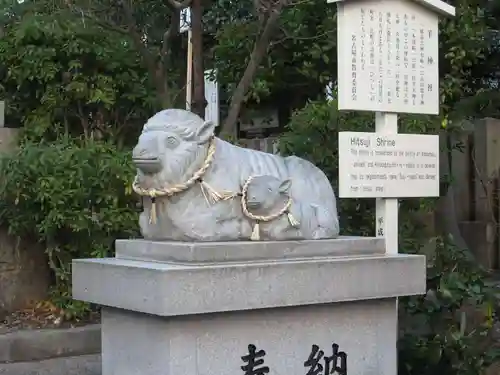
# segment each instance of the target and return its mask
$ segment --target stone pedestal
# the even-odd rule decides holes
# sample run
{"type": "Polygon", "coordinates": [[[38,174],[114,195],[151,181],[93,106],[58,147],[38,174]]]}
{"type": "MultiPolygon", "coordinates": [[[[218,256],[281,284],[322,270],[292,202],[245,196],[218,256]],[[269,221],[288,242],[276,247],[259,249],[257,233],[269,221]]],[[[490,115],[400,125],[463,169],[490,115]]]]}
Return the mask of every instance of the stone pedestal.
{"type": "Polygon", "coordinates": [[[265,374],[260,369],[267,365],[270,374],[285,375],[306,375],[310,369],[321,375],[337,366],[342,375],[342,360],[345,352],[349,374],[378,375],[396,375],[397,361],[396,355],[397,323],[396,297],[425,293],[425,257],[413,255],[385,255],[383,239],[346,237],[333,240],[311,241],[208,243],[179,243],[138,240],[116,241],[117,258],[76,260],[73,264],[73,298],[103,305],[102,336],[103,375],[180,375],[224,375],[245,374],[245,356],[254,349],[262,354],[264,362],[254,368],[252,374],[265,374]]]}

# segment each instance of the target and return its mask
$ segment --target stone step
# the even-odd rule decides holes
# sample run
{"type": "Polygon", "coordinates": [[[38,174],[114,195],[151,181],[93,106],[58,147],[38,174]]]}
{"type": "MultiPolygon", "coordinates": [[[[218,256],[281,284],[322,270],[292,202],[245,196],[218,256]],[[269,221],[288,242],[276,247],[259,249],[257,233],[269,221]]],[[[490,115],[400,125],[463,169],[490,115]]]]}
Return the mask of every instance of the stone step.
{"type": "Polygon", "coordinates": [[[97,354],[101,352],[101,328],[99,324],[95,324],[85,326],[72,328],[62,329],[21,330],[8,333],[0,334],[0,365],[7,363],[35,361],[39,361],[59,357],[66,357],[97,354]]]}
{"type": "Polygon", "coordinates": [[[102,375],[100,355],[88,355],[86,356],[71,357],[52,359],[33,362],[23,362],[7,364],[0,364],[0,375],[102,375]]]}

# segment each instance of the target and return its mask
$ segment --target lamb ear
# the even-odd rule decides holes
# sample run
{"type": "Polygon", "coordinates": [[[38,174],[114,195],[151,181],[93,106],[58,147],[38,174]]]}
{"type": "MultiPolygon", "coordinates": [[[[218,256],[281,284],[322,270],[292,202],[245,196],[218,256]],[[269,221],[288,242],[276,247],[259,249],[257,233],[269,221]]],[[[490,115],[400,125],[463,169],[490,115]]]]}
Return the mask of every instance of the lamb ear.
{"type": "Polygon", "coordinates": [[[200,144],[204,144],[208,142],[214,134],[215,124],[211,121],[205,121],[201,127],[197,130],[196,135],[197,143],[200,144]]]}
{"type": "Polygon", "coordinates": [[[279,192],[283,194],[288,193],[289,193],[291,186],[292,182],[290,179],[286,179],[280,184],[279,188],[279,192]]]}

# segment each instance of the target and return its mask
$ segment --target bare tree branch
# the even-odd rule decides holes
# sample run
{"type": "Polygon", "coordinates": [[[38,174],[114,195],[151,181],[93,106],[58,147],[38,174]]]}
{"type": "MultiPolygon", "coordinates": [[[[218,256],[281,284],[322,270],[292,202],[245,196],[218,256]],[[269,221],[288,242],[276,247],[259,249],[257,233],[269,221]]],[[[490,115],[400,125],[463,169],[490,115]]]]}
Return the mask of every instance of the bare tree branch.
{"type": "Polygon", "coordinates": [[[173,39],[179,35],[179,28],[180,16],[179,11],[173,10],[170,26],[167,30],[163,35],[161,54],[162,60],[167,60],[166,59],[166,56],[170,49],[173,39]]]}
{"type": "Polygon", "coordinates": [[[243,75],[236,88],[233,94],[230,102],[228,115],[223,124],[221,130],[221,135],[234,135],[234,132],[241,108],[243,102],[246,94],[251,85],[260,64],[265,55],[270,44],[272,34],[277,24],[283,8],[286,4],[286,0],[281,0],[266,16],[263,20],[263,30],[254,45],[250,58],[243,75]]]}
{"type": "Polygon", "coordinates": [[[143,40],[144,36],[141,35],[137,27],[132,8],[127,2],[127,0],[120,0],[119,2],[123,10],[128,30],[136,47],[140,52],[150,76],[154,83],[159,94],[164,95],[165,93],[164,74],[163,70],[157,69],[155,58],[149,49],[145,45],[143,40]]]}
{"type": "Polygon", "coordinates": [[[167,78],[168,70],[172,61],[171,48],[172,43],[179,34],[180,12],[173,8],[170,25],[163,35],[162,45],[160,51],[160,60],[156,70],[162,72],[161,77],[156,78],[158,79],[157,85],[162,85],[162,88],[160,92],[162,96],[162,107],[170,106],[174,102],[170,94],[170,89],[168,86],[167,78]]]}
{"type": "Polygon", "coordinates": [[[312,41],[317,40],[329,35],[334,35],[336,32],[336,30],[333,30],[309,37],[303,37],[293,36],[288,33],[284,28],[281,28],[281,30],[285,36],[283,38],[276,41],[270,43],[271,47],[281,44],[286,41],[289,40],[293,40],[312,41]]]}
{"type": "MultiPolygon", "coordinates": [[[[79,7],[75,6],[71,1],[65,1],[66,4],[71,12],[77,15],[82,17],[82,19],[88,19],[97,25],[105,29],[123,34],[129,34],[128,30],[121,27],[112,21],[111,20],[103,21],[101,17],[84,10],[79,7]]],[[[111,10],[111,6],[110,8],[99,11],[99,13],[105,13],[109,10],[111,10]]]]}
{"type": "Polygon", "coordinates": [[[148,72],[150,79],[155,87],[162,106],[171,106],[169,85],[167,81],[167,72],[172,59],[169,55],[173,41],[179,34],[180,11],[191,4],[191,0],[184,0],[181,2],[174,0],[167,0],[167,4],[171,11],[170,24],[165,32],[164,32],[160,48],[156,51],[151,50],[146,43],[146,35],[139,28],[134,13],[133,0],[120,0],[112,1],[113,5],[106,7],[89,8],[84,11],[79,7],[72,3],[73,0],[64,0],[70,10],[76,14],[81,15],[83,19],[88,18],[94,23],[106,29],[128,35],[132,40],[148,72]],[[109,15],[116,14],[116,6],[120,7],[119,18],[119,22],[109,15]]]}
{"type": "Polygon", "coordinates": [[[125,35],[129,35],[129,34],[128,30],[126,30],[119,26],[109,22],[105,22],[96,17],[91,17],[92,21],[101,27],[105,29],[119,33],[125,35]]]}
{"type": "Polygon", "coordinates": [[[310,4],[311,2],[311,0],[300,0],[298,1],[292,1],[287,4],[287,6],[299,6],[305,4],[310,4]]]}
{"type": "Polygon", "coordinates": [[[167,0],[167,4],[172,8],[179,11],[184,9],[190,6],[192,2],[192,0],[185,0],[181,1],[173,0],[167,0]]]}

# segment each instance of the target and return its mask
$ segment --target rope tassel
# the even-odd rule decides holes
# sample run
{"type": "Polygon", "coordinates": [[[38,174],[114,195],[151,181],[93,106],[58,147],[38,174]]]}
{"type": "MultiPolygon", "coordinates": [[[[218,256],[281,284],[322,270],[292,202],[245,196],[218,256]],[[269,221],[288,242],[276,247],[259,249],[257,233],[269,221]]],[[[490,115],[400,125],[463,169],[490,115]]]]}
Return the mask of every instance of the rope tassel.
{"type": "Polygon", "coordinates": [[[156,195],[154,191],[153,190],[150,194],[151,200],[151,206],[149,222],[151,224],[156,224],[157,222],[156,203],[156,195]]]}
{"type": "Polygon", "coordinates": [[[258,221],[257,221],[254,226],[251,236],[251,238],[249,238],[253,241],[257,241],[260,240],[260,226],[258,221]]]}
{"type": "Polygon", "coordinates": [[[214,189],[213,187],[203,180],[201,180],[200,184],[202,192],[204,196],[207,203],[208,204],[212,203],[216,203],[223,199],[223,196],[214,189]]]}
{"type": "Polygon", "coordinates": [[[300,225],[299,221],[292,215],[290,211],[287,212],[287,217],[290,224],[292,226],[296,228],[300,225]]]}

